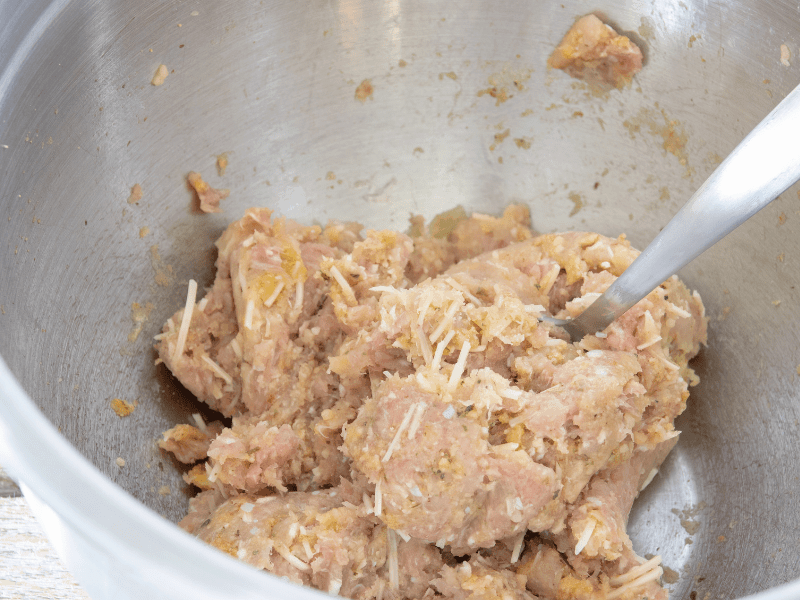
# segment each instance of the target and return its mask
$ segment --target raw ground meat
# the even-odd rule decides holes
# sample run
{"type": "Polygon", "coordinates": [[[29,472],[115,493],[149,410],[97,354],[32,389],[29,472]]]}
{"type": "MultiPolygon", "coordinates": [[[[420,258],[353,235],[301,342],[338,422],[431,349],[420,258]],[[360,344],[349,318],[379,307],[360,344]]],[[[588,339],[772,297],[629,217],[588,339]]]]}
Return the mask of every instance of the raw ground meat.
{"type": "Polygon", "coordinates": [[[220,190],[213,188],[203,180],[201,175],[196,172],[190,172],[187,176],[187,183],[194,189],[198,196],[200,210],[205,213],[217,213],[222,212],[219,206],[220,201],[230,196],[230,190],[220,190]]]}
{"type": "Polygon", "coordinates": [[[220,421],[215,421],[205,426],[205,431],[188,424],[180,424],[164,432],[159,444],[161,448],[171,453],[182,463],[190,464],[206,458],[208,449],[211,444],[223,430],[224,426],[220,421]]]}
{"type": "Polygon", "coordinates": [[[625,528],[631,505],[678,439],[673,420],[685,409],[689,387],[698,381],[688,362],[706,341],[706,320],[701,300],[673,276],[602,332],[571,344],[562,330],[538,319],[545,313],[561,318],[578,315],[625,270],[638,254],[623,237],[611,239],[590,232],[533,236],[526,208],[512,205],[498,218],[452,210],[427,224],[415,216],[409,233],[364,230],[349,222],[307,227],[272,215],[268,209],[251,209],[219,238],[216,281],[198,303],[191,284],[186,305],[166,323],[156,343],[159,358],[196,397],[231,420],[201,429],[181,424],[165,433],[161,446],[193,466],[184,479],[200,488],[181,526],[201,539],[253,565],[298,582],[355,599],[503,598],[664,600],[658,557],[647,561],[636,556],[625,528]]]}
{"type": "Polygon", "coordinates": [[[641,50],[628,38],[619,34],[592,13],[579,19],[570,29],[548,59],[548,67],[564,70],[572,77],[585,80],[591,84],[604,88],[612,87],[621,88],[630,84],[632,77],[641,70],[643,58],[641,50]]]}

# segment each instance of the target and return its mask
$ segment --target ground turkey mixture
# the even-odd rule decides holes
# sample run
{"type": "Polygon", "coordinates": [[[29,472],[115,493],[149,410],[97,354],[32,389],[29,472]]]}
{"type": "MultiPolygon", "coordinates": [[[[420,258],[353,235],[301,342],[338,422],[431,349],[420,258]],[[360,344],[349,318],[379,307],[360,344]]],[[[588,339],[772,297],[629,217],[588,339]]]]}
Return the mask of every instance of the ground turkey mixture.
{"type": "Polygon", "coordinates": [[[579,315],[638,255],[623,236],[613,240],[594,233],[532,234],[527,208],[512,205],[498,218],[454,210],[428,224],[414,217],[410,233],[366,230],[350,222],[308,227],[273,215],[269,209],[251,209],[219,238],[216,280],[198,303],[196,283],[190,283],[186,306],[169,319],[155,344],[160,358],[187,389],[222,415],[217,422],[179,425],[165,433],[161,446],[192,467],[184,478],[201,489],[180,526],[232,556],[296,582],[355,599],[439,598],[665,599],[658,557],[646,561],[634,552],[624,527],[633,501],[678,439],[673,424],[697,379],[688,362],[706,339],[706,319],[700,298],[673,276],[602,332],[571,344],[562,330],[538,319],[543,313],[562,318],[579,315]]]}
{"type": "Polygon", "coordinates": [[[621,88],[630,84],[633,76],[641,70],[643,62],[642,51],[628,37],[620,35],[612,28],[592,13],[578,19],[563,38],[548,60],[548,67],[564,70],[572,77],[585,80],[589,83],[602,89],[612,87],[621,88]]]}

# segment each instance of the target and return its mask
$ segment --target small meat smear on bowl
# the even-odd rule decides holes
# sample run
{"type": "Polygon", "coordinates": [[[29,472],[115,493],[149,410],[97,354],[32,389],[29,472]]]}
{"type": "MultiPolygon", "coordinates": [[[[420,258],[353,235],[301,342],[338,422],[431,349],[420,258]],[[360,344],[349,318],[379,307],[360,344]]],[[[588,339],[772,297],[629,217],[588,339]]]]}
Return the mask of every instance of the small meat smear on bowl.
{"type": "Polygon", "coordinates": [[[200,173],[192,171],[187,176],[187,182],[195,191],[198,197],[200,210],[205,213],[218,213],[222,211],[219,205],[221,200],[225,199],[230,195],[230,191],[226,189],[221,190],[211,187],[202,177],[200,173]]]}
{"type": "Polygon", "coordinates": [[[586,80],[589,84],[605,88],[622,88],[630,84],[633,76],[641,70],[643,58],[641,50],[628,38],[619,34],[593,14],[589,14],[575,22],[548,59],[548,67],[564,70],[574,78],[586,80]]]}
{"type": "Polygon", "coordinates": [[[254,566],[299,583],[354,599],[473,598],[666,600],[659,557],[644,561],[633,550],[625,525],[633,502],[677,441],[674,419],[685,409],[690,387],[699,381],[688,363],[706,340],[706,319],[701,299],[673,276],[602,332],[571,344],[562,330],[538,319],[546,313],[561,318],[577,316],[626,269],[638,254],[623,236],[613,240],[595,233],[533,234],[526,207],[512,205],[499,217],[455,211],[429,225],[415,216],[409,233],[367,230],[352,222],[306,226],[253,207],[218,239],[217,279],[199,303],[192,280],[185,306],[169,319],[156,341],[159,358],[187,389],[230,421],[178,426],[165,433],[162,447],[193,466],[184,479],[201,489],[180,525],[202,540],[254,566]]]}

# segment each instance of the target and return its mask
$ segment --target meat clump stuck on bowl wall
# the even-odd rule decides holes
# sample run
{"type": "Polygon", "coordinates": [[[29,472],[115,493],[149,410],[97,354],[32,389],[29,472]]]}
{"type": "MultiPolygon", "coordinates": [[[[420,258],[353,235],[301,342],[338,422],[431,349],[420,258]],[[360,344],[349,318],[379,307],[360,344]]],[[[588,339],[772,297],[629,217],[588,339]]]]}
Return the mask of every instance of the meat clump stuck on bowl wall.
{"type": "Polygon", "coordinates": [[[678,439],[673,421],[685,408],[690,386],[698,380],[688,363],[706,340],[706,319],[701,299],[673,276],[604,331],[571,344],[559,329],[538,319],[543,313],[562,318],[576,316],[614,281],[638,255],[623,235],[614,240],[594,233],[533,234],[526,207],[512,205],[499,217],[451,211],[427,224],[416,216],[408,233],[366,230],[351,222],[306,227],[261,208],[250,209],[219,238],[216,281],[198,303],[193,281],[184,307],[168,320],[155,343],[159,358],[198,399],[232,420],[229,428],[216,423],[167,432],[162,446],[187,462],[198,461],[184,479],[201,489],[180,525],[197,537],[246,562],[299,583],[352,598],[665,598],[658,557],[646,561],[635,554],[624,527],[633,501],[678,439]]]}
{"type": "Polygon", "coordinates": [[[548,59],[549,67],[563,70],[574,78],[585,80],[591,85],[601,89],[622,88],[630,85],[633,76],[641,70],[643,58],[640,48],[627,37],[619,34],[593,14],[589,14],[578,19],[564,37],[548,59]]]}

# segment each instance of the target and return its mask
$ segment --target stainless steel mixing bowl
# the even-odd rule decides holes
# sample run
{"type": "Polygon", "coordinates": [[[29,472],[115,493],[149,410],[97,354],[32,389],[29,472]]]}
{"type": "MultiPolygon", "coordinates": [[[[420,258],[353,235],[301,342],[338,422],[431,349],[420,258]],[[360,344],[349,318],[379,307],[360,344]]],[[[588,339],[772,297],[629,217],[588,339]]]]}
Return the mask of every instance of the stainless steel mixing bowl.
{"type": "MultiPolygon", "coordinates": [[[[198,407],[154,360],[151,337],[183,301],[188,277],[212,281],[213,242],[226,224],[254,204],[305,222],[355,218],[369,226],[405,228],[410,212],[431,216],[455,205],[495,214],[511,201],[527,203],[538,231],[590,229],[645,245],[728,151],[798,82],[800,69],[797,3],[693,0],[432,2],[423,0],[95,1],[2,0],[0,4],[0,351],[9,369],[0,368],[0,459],[21,478],[31,501],[69,565],[94,598],[200,598],[301,597],[294,585],[250,569],[195,541],[172,524],[184,514],[189,493],[176,466],[155,444],[161,431],[188,418],[198,407]],[[629,89],[598,95],[560,72],[547,72],[546,57],[577,16],[597,9],[646,48],[646,66],[629,89]],[[223,215],[197,213],[184,180],[188,170],[202,171],[213,186],[231,188],[223,215]],[[120,418],[108,406],[116,396],[138,404],[132,416],[120,418]],[[215,157],[227,151],[231,163],[224,178],[214,172],[215,157]],[[375,90],[363,103],[355,98],[356,87],[367,78],[375,90]],[[149,82],[162,62],[171,73],[159,88],[149,82]],[[126,202],[134,182],[144,189],[138,205],[126,202]],[[149,310],[146,322],[135,323],[132,302],[149,310]],[[508,100],[490,92],[506,87],[508,100]],[[781,44],[790,55],[783,65],[781,44]]],[[[641,554],[659,552],[680,577],[670,586],[673,598],[731,598],[768,590],[762,599],[800,597],[800,575],[798,384],[798,278],[800,224],[795,187],[681,274],[702,294],[711,319],[709,345],[695,363],[701,379],[680,422],[681,442],[631,516],[630,530],[641,554]]]]}

